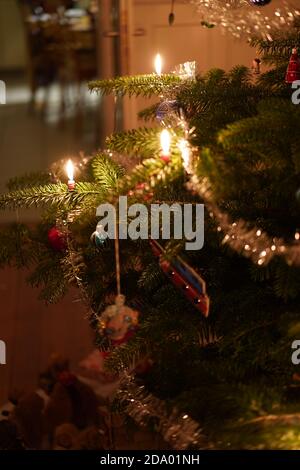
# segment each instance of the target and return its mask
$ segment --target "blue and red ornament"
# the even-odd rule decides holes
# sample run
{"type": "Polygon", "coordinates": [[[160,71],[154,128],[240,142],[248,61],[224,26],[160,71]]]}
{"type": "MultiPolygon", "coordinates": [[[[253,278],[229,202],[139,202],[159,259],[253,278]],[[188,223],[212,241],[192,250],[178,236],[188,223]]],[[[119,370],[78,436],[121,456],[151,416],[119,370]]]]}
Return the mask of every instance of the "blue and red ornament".
{"type": "Polygon", "coordinates": [[[150,240],[150,245],[155,256],[159,258],[159,264],[162,270],[172,283],[176,287],[182,291],[187,299],[207,318],[209,314],[210,301],[206,291],[206,284],[202,277],[181,258],[177,257],[171,261],[164,258],[165,251],[161,245],[155,240],[150,240]]]}
{"type": "Polygon", "coordinates": [[[101,315],[99,319],[99,329],[101,333],[109,338],[113,346],[117,346],[126,342],[127,342],[137,329],[138,325],[139,312],[125,305],[125,296],[120,294],[116,298],[114,304],[107,307],[101,315]]]}

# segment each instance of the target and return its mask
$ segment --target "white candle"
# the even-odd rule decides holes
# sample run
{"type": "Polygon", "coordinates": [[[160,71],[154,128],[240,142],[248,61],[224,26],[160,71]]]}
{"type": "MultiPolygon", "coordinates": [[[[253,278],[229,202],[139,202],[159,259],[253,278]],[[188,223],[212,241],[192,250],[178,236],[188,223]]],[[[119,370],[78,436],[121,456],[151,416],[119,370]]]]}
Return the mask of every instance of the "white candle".
{"type": "Polygon", "coordinates": [[[155,73],[158,75],[161,75],[162,69],[162,59],[160,53],[156,54],[154,62],[155,69],[155,73]]]}
{"type": "Polygon", "coordinates": [[[170,153],[171,137],[169,131],[166,129],[165,129],[161,132],[160,136],[161,154],[161,158],[165,161],[167,162],[170,161],[170,153]]]}
{"type": "Polygon", "coordinates": [[[68,187],[69,191],[73,191],[75,188],[74,171],[74,166],[72,161],[70,160],[68,160],[66,167],[66,171],[68,178],[68,187]]]}

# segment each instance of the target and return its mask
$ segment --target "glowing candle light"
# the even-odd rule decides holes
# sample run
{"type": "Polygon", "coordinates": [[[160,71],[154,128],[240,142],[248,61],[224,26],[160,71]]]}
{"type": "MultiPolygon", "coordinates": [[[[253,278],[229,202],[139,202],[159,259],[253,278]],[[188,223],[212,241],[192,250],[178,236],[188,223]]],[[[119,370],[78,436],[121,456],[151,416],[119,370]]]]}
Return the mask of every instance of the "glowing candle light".
{"type": "Polygon", "coordinates": [[[70,160],[68,160],[66,167],[66,171],[68,178],[68,183],[67,183],[69,191],[73,191],[75,189],[74,170],[74,166],[72,161],[70,160]]]}
{"type": "Polygon", "coordinates": [[[165,162],[169,162],[170,160],[170,153],[171,137],[169,131],[166,129],[165,129],[161,132],[160,136],[161,154],[161,159],[165,161],[165,162]]]}
{"type": "Polygon", "coordinates": [[[160,54],[158,54],[160,53],[156,54],[154,64],[155,68],[155,72],[157,75],[161,75],[162,69],[162,59],[160,54]]]}

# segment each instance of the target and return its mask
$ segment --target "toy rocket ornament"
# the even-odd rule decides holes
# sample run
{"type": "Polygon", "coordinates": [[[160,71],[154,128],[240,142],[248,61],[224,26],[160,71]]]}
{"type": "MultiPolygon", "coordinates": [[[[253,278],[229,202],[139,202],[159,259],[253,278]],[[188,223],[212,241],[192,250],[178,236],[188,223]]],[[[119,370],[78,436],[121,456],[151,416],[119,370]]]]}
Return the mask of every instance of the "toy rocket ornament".
{"type": "Polygon", "coordinates": [[[292,53],[287,70],[285,78],[286,83],[291,84],[296,80],[300,80],[300,60],[298,55],[297,48],[292,49],[292,53]]]}
{"type": "Polygon", "coordinates": [[[195,307],[198,310],[206,317],[208,317],[209,313],[210,300],[206,293],[206,284],[199,274],[179,257],[177,257],[173,260],[171,262],[163,258],[165,251],[161,245],[155,240],[150,240],[151,247],[154,255],[158,257],[160,266],[163,271],[170,280],[174,286],[181,290],[185,296],[195,307]]]}

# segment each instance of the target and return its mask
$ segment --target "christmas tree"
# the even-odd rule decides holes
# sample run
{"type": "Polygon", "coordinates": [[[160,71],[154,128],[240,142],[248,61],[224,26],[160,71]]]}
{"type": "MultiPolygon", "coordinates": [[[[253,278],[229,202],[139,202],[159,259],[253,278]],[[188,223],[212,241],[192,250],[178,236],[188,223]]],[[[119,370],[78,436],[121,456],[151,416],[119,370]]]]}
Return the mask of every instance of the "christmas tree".
{"type": "Polygon", "coordinates": [[[184,64],[176,73],[122,77],[90,83],[91,91],[108,94],[150,97],[157,96],[157,103],[142,111],[140,118],[157,124],[108,136],[105,150],[91,157],[74,161],[76,184],[69,166],[69,183],[65,185],[64,165],[56,164],[49,173],[28,175],[9,181],[7,193],[0,197],[1,208],[7,210],[34,206],[43,207],[42,222],[33,230],[18,222],[0,234],[0,264],[30,268],[29,282],[40,289],[40,298],[47,302],[58,302],[71,285],[76,285],[89,313],[89,321],[95,332],[95,342],[106,357],[106,369],[119,373],[123,380],[114,404],[142,424],[154,425],[171,445],[177,449],[194,448],[292,449],[299,448],[300,377],[291,360],[291,346],[300,330],[299,316],[300,274],[299,216],[300,180],[300,110],[291,101],[291,88],[284,79],[292,48],[300,46],[299,28],[295,26],[286,37],[278,36],[272,43],[266,39],[253,39],[253,45],[261,50],[262,60],[273,66],[267,73],[255,76],[247,67],[237,67],[228,72],[216,68],[201,76],[194,76],[192,63],[184,64]],[[128,203],[157,204],[205,203],[205,243],[201,250],[185,251],[185,239],[159,240],[159,246],[149,240],[107,239],[95,229],[98,222],[96,207],[108,202],[117,206],[119,196],[127,196],[128,203]],[[121,333],[117,335],[110,322],[114,315],[125,308],[121,321],[121,333]],[[160,137],[163,130],[169,130],[170,148],[161,149],[160,137]],[[120,292],[126,296],[126,308],[122,297],[118,297],[119,304],[106,309],[120,292]],[[198,294],[197,300],[181,291],[182,281],[184,288],[198,294]],[[198,281],[183,274],[184,269],[194,273],[198,281]]]}

